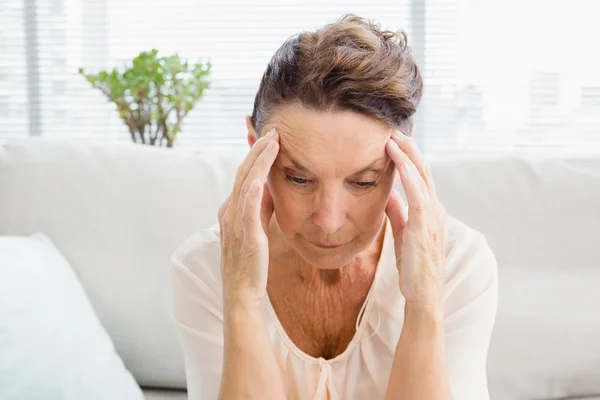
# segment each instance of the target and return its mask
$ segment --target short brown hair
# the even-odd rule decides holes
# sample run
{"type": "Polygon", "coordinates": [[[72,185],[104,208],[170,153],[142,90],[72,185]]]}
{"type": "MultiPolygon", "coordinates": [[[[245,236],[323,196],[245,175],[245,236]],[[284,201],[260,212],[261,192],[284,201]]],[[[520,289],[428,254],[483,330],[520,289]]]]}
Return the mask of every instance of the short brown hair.
{"type": "Polygon", "coordinates": [[[271,59],[262,78],[255,100],[251,120],[259,136],[263,125],[268,122],[279,107],[297,102],[307,108],[319,111],[354,111],[381,121],[394,128],[405,129],[410,123],[422,96],[423,82],[418,68],[412,57],[405,32],[382,30],[378,24],[352,14],[347,14],[334,23],[328,24],[315,32],[304,32],[289,38],[276,52],[271,59]]]}

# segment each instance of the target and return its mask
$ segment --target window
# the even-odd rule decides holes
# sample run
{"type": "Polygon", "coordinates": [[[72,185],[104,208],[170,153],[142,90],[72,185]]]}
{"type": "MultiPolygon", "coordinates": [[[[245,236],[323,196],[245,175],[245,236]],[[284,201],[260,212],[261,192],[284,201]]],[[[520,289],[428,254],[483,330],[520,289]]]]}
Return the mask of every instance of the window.
{"type": "Polygon", "coordinates": [[[0,74],[12,78],[0,81],[0,96],[15,106],[8,110],[34,110],[0,115],[0,138],[29,135],[33,128],[43,135],[68,134],[129,140],[129,134],[109,102],[76,73],[80,65],[92,71],[118,66],[141,51],[156,48],[164,55],[176,52],[191,61],[210,58],[213,64],[212,86],[184,121],[184,130],[178,136],[176,146],[245,146],[245,115],[250,113],[261,76],[270,57],[286,38],[302,30],[312,30],[335,20],[345,13],[354,13],[379,21],[386,29],[405,30],[425,79],[425,94],[417,115],[417,138],[423,151],[431,154],[523,152],[600,151],[600,61],[591,38],[600,37],[600,3],[593,0],[576,0],[552,2],[537,0],[445,0],[355,1],[282,0],[275,5],[263,0],[241,5],[222,0],[61,0],[45,1],[0,0],[0,43],[5,55],[0,61],[0,74]],[[65,118],[35,118],[40,116],[61,114],[65,118]],[[27,68],[31,62],[38,62],[39,69],[27,68]]]}

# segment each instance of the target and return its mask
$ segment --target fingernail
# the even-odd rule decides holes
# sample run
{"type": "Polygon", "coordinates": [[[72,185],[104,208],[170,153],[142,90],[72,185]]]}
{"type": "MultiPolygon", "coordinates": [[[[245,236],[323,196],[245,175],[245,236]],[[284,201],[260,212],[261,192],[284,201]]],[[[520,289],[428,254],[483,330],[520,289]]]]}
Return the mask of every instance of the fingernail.
{"type": "Polygon", "coordinates": [[[272,139],[270,139],[268,144],[267,147],[268,149],[272,149],[275,145],[276,141],[272,139]]]}
{"type": "Polygon", "coordinates": [[[269,137],[273,137],[276,131],[276,129],[274,128],[272,129],[268,132],[266,136],[269,137]]]}

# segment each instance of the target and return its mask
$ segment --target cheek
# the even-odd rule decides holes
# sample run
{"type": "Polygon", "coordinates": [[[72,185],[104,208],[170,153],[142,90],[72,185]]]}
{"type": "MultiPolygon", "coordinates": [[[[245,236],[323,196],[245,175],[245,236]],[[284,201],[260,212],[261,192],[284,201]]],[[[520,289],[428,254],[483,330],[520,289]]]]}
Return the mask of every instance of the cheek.
{"type": "Polygon", "coordinates": [[[377,188],[366,196],[358,196],[353,203],[352,209],[350,213],[353,216],[352,219],[357,224],[362,226],[366,231],[370,225],[376,226],[379,220],[379,216],[384,212],[387,198],[385,195],[386,190],[377,188]]]}
{"type": "Polygon", "coordinates": [[[275,174],[269,176],[268,180],[275,211],[277,215],[277,218],[281,225],[296,225],[305,220],[306,209],[304,210],[306,203],[284,178],[277,177],[275,174]]]}
{"type": "Polygon", "coordinates": [[[361,224],[365,230],[369,230],[369,226],[378,227],[382,216],[385,212],[385,208],[393,188],[393,176],[389,179],[385,179],[370,193],[365,196],[359,196],[353,204],[353,215],[355,216],[354,220],[361,224]]]}

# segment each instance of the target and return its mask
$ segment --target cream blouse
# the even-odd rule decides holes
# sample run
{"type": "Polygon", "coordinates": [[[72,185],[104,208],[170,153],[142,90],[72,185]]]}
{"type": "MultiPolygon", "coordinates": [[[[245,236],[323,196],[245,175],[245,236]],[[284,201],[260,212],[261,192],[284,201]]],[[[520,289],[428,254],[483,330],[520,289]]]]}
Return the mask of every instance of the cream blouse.
{"type": "MultiPolygon", "coordinates": [[[[290,339],[281,325],[267,296],[263,302],[263,315],[285,383],[288,400],[384,399],[395,350],[403,326],[404,299],[399,289],[391,224],[386,220],[384,240],[373,283],[357,320],[356,333],[344,352],[332,359],[314,358],[302,352],[290,339]]],[[[497,307],[497,265],[495,257],[482,234],[453,218],[448,216],[445,235],[446,244],[445,325],[445,356],[453,398],[457,400],[489,400],[486,375],[486,358],[497,307]]],[[[170,271],[171,297],[172,312],[185,357],[188,394],[190,400],[217,400],[220,386],[223,354],[223,317],[219,227],[215,226],[195,233],[173,253],[170,271]]]]}

